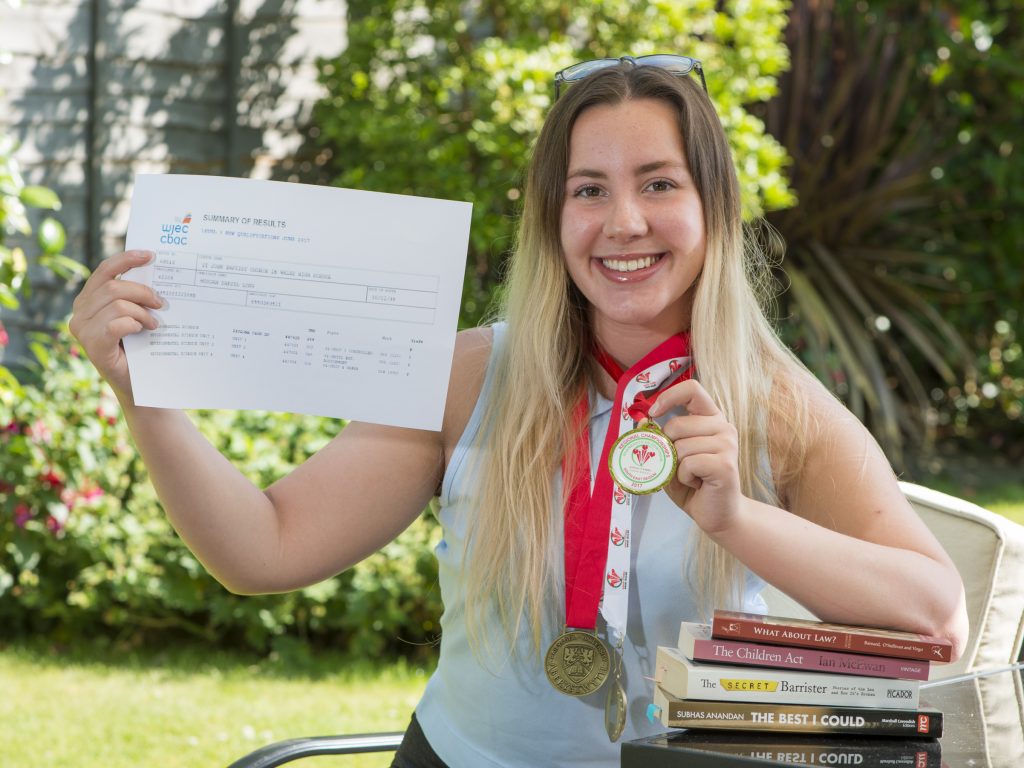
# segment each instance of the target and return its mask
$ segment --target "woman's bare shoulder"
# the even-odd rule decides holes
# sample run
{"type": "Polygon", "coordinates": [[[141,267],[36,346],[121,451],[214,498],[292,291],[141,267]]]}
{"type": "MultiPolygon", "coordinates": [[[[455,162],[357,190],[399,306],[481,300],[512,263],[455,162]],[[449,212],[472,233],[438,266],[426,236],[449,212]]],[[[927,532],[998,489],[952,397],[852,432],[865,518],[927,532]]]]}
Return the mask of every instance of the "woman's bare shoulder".
{"type": "Polygon", "coordinates": [[[785,506],[793,512],[813,521],[852,535],[861,535],[871,522],[867,519],[873,510],[897,510],[901,516],[909,509],[889,462],[867,427],[832,393],[807,371],[788,380],[778,388],[787,391],[780,400],[790,405],[773,418],[768,438],[778,479],[777,487],[785,506]],[[788,468],[780,472],[779,465],[788,468]]]}
{"type": "Polygon", "coordinates": [[[858,419],[816,378],[801,366],[790,364],[777,371],[773,378],[771,415],[768,421],[768,446],[777,490],[784,504],[803,480],[809,465],[824,454],[830,454],[829,448],[838,440],[851,441],[860,445],[861,452],[866,450],[870,435],[858,419]]]}

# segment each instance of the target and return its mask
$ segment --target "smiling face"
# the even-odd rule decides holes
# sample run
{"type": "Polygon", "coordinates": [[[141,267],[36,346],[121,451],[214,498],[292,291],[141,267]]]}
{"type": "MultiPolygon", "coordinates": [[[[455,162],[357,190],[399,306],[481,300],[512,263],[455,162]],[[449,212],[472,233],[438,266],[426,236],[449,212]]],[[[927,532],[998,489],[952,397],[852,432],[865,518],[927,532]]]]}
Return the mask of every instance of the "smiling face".
{"type": "Polygon", "coordinates": [[[705,233],[702,203],[690,172],[674,110],[661,100],[635,99],[611,105],[592,106],[581,113],[572,130],[560,235],[566,266],[575,285],[589,301],[594,333],[606,346],[615,335],[645,335],[659,340],[689,327],[694,283],[704,263],[705,233]]]}

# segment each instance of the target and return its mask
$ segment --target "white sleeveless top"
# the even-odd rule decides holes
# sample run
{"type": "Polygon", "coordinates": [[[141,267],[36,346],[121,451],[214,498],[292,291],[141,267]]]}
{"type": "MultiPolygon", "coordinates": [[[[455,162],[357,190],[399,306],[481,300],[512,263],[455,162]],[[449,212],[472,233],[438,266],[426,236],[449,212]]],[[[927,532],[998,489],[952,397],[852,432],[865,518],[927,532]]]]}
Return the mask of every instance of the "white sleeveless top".
{"type": "MultiPolygon", "coordinates": [[[[442,486],[439,515],[443,537],[436,548],[441,593],[444,604],[439,662],[415,714],[434,752],[452,768],[491,766],[505,768],[535,768],[539,766],[619,766],[620,744],[611,744],[604,728],[604,704],[608,683],[591,696],[576,698],[559,693],[548,683],[543,666],[543,652],[562,630],[561,624],[544,628],[541,657],[532,654],[527,636],[518,637],[519,655],[509,658],[498,618],[489,622],[489,639],[495,651],[478,659],[470,650],[464,618],[462,564],[467,521],[474,509],[468,470],[495,366],[489,364],[480,397],[447,467],[442,486]]],[[[681,620],[700,620],[697,607],[683,568],[693,522],[664,493],[638,497],[633,506],[628,624],[624,645],[622,682],[628,698],[627,721],[620,742],[665,731],[662,725],[649,723],[645,713],[652,698],[656,645],[676,645],[681,620]]],[[[592,393],[590,423],[591,467],[597,467],[613,403],[592,393]]],[[[766,607],[759,595],[766,582],[748,571],[740,610],[764,614],[766,607]]],[[[493,326],[492,364],[503,339],[504,324],[493,326]]],[[[554,484],[553,505],[561,502],[561,473],[554,484]]],[[[598,617],[598,634],[608,639],[603,620],[598,617]]],[[[562,589],[552,599],[565,606],[562,589]]],[[[562,552],[561,525],[559,529],[558,552],[562,552]]]]}

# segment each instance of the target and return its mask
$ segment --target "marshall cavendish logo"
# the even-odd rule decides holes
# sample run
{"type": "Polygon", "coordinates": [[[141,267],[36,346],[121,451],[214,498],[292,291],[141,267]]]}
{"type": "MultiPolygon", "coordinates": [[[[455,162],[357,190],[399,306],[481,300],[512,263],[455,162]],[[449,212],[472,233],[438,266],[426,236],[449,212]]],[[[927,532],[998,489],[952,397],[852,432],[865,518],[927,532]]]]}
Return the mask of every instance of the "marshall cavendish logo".
{"type": "Polygon", "coordinates": [[[173,223],[161,224],[161,230],[162,234],[159,242],[164,245],[174,245],[183,246],[188,245],[188,239],[192,216],[190,212],[177,219],[176,217],[173,223]]]}
{"type": "Polygon", "coordinates": [[[619,529],[619,527],[615,526],[610,533],[610,539],[613,545],[618,547],[621,546],[628,545],[629,539],[629,531],[628,529],[624,532],[619,529]]]}

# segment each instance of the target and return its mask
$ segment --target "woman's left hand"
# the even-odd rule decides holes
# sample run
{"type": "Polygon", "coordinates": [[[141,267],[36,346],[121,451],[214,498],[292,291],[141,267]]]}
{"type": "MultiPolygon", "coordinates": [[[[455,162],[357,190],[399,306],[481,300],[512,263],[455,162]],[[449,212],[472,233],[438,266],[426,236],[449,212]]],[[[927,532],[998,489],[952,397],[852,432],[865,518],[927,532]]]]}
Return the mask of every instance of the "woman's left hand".
{"type": "Polygon", "coordinates": [[[662,429],[675,446],[679,462],[676,476],[665,489],[670,498],[710,535],[726,530],[736,517],[742,498],[739,471],[737,432],[700,383],[689,379],[663,392],[651,410],[651,417],[665,413],[674,408],[682,407],[687,414],[671,418],[662,429]]]}

